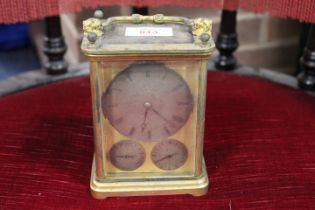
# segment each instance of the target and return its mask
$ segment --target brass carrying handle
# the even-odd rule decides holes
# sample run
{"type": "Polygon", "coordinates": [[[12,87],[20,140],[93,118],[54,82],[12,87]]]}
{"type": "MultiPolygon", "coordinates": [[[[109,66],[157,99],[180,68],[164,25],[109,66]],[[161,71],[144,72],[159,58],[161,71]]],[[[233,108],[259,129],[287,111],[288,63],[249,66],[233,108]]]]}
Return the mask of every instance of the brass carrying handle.
{"type": "Polygon", "coordinates": [[[106,26],[113,22],[128,23],[140,24],[141,23],[151,23],[162,24],[167,23],[182,24],[186,24],[189,22],[187,18],[174,16],[165,16],[162,14],[158,14],[151,16],[143,16],[138,14],[134,14],[130,16],[121,16],[109,18],[104,22],[103,21],[102,26],[106,26]]]}
{"type": "Polygon", "coordinates": [[[105,20],[100,19],[103,14],[98,14],[98,17],[90,18],[84,21],[83,22],[83,26],[84,36],[86,36],[91,43],[95,43],[98,37],[103,36],[103,29],[108,26],[113,22],[138,24],[145,23],[154,23],[159,24],[170,23],[175,24],[188,25],[192,27],[192,34],[196,36],[200,36],[201,41],[205,43],[209,41],[211,36],[212,24],[212,20],[205,18],[198,18],[192,20],[184,17],[172,16],[165,16],[162,14],[158,14],[151,16],[143,16],[139,14],[134,14],[130,16],[122,16],[112,17],[105,20]]]}

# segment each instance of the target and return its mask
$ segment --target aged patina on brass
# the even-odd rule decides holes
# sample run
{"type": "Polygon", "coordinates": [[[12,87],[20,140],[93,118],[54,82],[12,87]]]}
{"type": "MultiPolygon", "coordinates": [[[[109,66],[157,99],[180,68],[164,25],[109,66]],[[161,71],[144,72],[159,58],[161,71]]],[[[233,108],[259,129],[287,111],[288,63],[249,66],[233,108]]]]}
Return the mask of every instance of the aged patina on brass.
{"type": "Polygon", "coordinates": [[[214,49],[214,44],[211,34],[211,21],[203,18],[189,19],[182,17],[164,16],[160,14],[152,16],[135,15],[101,19],[102,13],[97,11],[94,18],[83,21],[84,36],[81,49],[90,61],[90,71],[94,128],[95,152],[90,185],[92,195],[96,198],[119,196],[181,194],[204,195],[208,188],[208,179],[203,154],[203,147],[205,100],[207,66],[208,60],[214,49]]]}

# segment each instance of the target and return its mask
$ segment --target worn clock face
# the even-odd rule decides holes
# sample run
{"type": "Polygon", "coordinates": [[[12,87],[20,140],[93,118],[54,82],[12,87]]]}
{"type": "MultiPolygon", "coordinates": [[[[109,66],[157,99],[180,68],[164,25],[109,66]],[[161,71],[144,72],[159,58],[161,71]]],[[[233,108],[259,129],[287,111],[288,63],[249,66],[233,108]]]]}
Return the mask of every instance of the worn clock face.
{"type": "Polygon", "coordinates": [[[183,127],[187,121],[193,108],[193,98],[189,87],[179,74],[168,68],[164,64],[153,62],[145,62],[141,63],[134,63],[117,75],[111,82],[102,96],[102,105],[103,113],[108,119],[111,125],[119,132],[125,136],[138,140],[149,141],[156,141],[164,139],[176,133],[179,129],[183,127]]]}
{"type": "Polygon", "coordinates": [[[110,150],[110,160],[112,164],[116,167],[121,170],[127,171],[131,171],[136,169],[138,168],[144,163],[145,159],[145,151],[143,147],[138,143],[130,140],[123,140],[113,145],[111,149],[110,150]]]}
{"type": "Polygon", "coordinates": [[[151,153],[151,158],[154,164],[159,168],[163,170],[174,170],[182,166],[186,162],[188,153],[187,150],[186,146],[182,143],[176,140],[167,140],[159,143],[154,147],[151,153]]]}

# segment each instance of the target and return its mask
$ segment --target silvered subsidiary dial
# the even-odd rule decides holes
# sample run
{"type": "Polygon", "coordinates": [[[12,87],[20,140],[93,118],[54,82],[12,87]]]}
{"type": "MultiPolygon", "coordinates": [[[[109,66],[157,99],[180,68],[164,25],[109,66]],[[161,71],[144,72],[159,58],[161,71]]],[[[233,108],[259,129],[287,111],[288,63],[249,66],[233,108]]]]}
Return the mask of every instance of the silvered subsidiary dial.
{"type": "Polygon", "coordinates": [[[159,143],[154,147],[151,153],[151,158],[154,164],[159,168],[165,170],[174,170],[182,166],[186,162],[188,153],[187,150],[186,146],[184,144],[177,140],[167,140],[159,143]]]}
{"type": "Polygon", "coordinates": [[[145,151],[143,147],[138,143],[130,140],[124,140],[114,144],[110,150],[109,155],[110,153],[110,160],[112,164],[116,167],[121,170],[128,171],[134,170],[138,168],[142,165],[145,160],[145,151]]]}
{"type": "Polygon", "coordinates": [[[133,139],[147,141],[154,141],[161,140],[176,133],[187,121],[193,108],[193,98],[190,90],[188,86],[179,74],[168,68],[163,63],[149,62],[143,62],[133,64],[121,72],[112,80],[107,89],[102,96],[102,105],[103,113],[113,127],[122,134],[133,139]]]}

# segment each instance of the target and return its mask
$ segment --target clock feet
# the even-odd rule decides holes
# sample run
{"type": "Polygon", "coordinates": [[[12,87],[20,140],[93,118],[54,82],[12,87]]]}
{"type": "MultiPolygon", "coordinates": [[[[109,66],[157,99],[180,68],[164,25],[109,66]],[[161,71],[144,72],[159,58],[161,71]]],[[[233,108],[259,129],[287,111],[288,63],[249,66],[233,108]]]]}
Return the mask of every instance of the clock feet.
{"type": "Polygon", "coordinates": [[[190,193],[192,196],[197,197],[203,196],[207,194],[208,190],[208,186],[207,188],[204,188],[196,190],[196,192],[190,193]]]}

